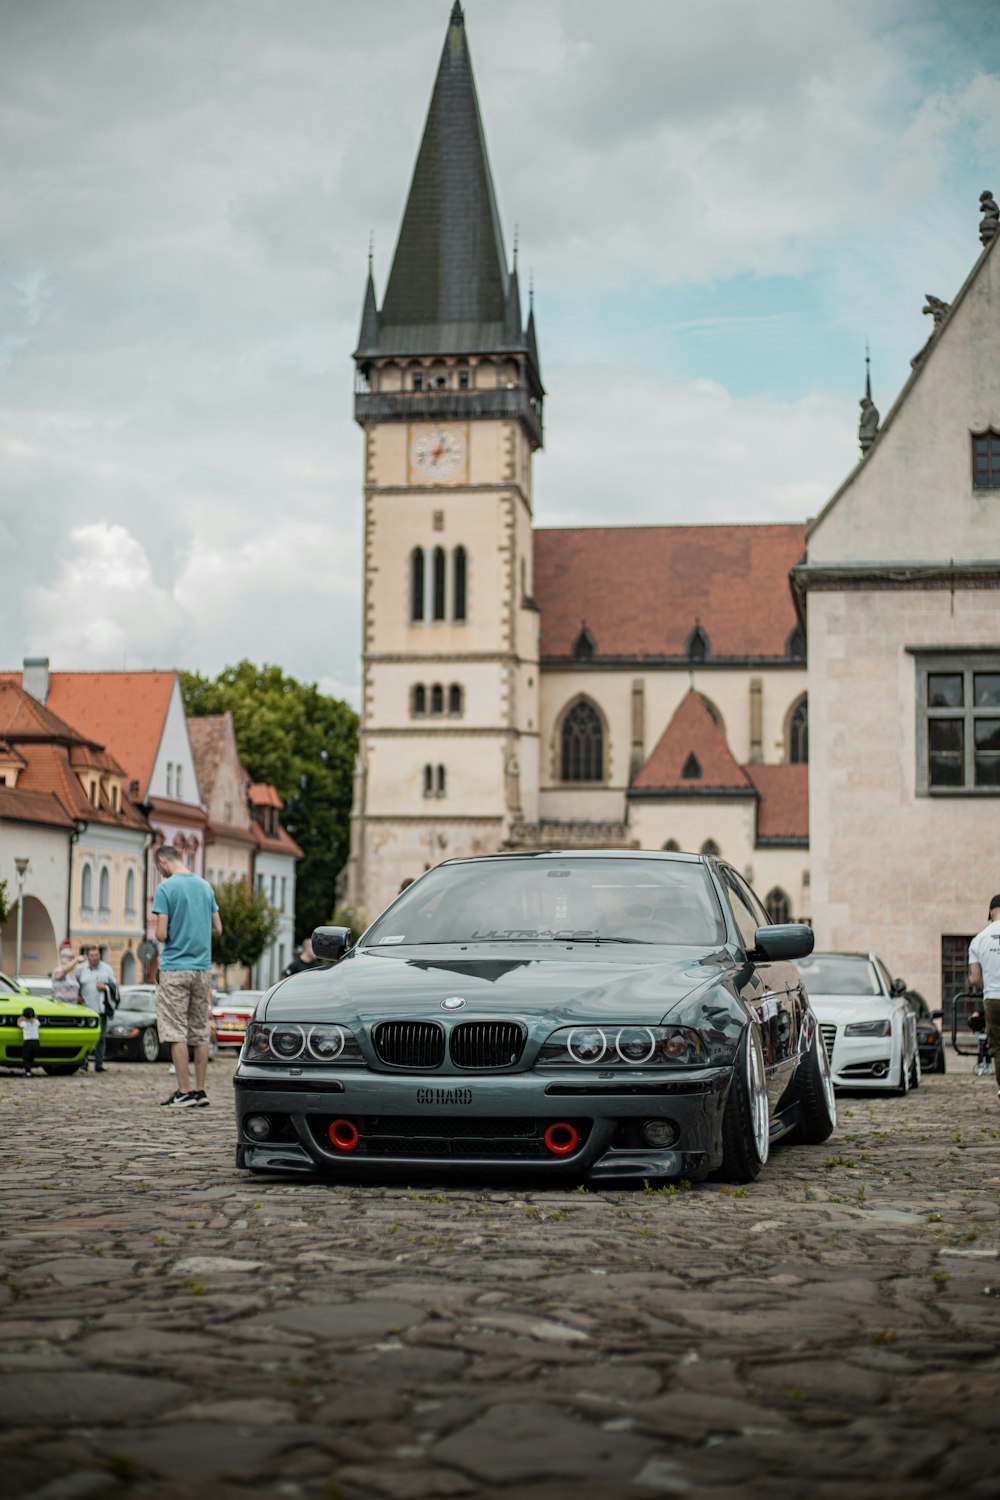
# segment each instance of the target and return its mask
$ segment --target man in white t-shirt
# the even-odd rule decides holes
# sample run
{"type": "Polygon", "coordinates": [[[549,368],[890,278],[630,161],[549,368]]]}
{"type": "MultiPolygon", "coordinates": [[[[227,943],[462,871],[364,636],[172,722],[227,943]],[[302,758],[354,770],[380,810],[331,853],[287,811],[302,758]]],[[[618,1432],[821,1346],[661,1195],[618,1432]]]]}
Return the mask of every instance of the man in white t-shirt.
{"type": "Polygon", "coordinates": [[[994,1063],[994,1076],[996,1080],[1000,1067],[1000,893],[991,898],[988,925],[972,939],[969,950],[969,990],[982,990],[989,1051],[994,1063]]]}

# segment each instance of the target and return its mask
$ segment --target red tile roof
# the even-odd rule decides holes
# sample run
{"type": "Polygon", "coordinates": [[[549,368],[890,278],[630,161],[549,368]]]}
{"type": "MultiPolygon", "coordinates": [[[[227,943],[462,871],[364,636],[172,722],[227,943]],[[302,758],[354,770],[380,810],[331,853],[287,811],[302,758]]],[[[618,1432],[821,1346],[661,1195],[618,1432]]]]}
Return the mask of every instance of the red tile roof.
{"type": "MultiPolygon", "coordinates": [[[[21,674],[5,674],[0,680],[0,738],[11,741],[57,740],[67,744],[83,746],[88,743],[85,736],[51,709],[24,691],[20,681],[21,674]]],[[[95,746],[103,742],[96,741],[95,746]]]]}
{"type": "Polygon", "coordinates": [[[288,855],[298,858],[304,857],[302,849],[279,823],[277,835],[271,836],[267,835],[259,823],[255,821],[252,826],[252,830],[258,849],[265,852],[288,855]]]}
{"type": "Polygon", "coordinates": [[[0,739],[0,764],[17,766],[18,767],[23,766],[26,762],[24,757],[20,753],[4,740],[0,739]]]}
{"type": "Polygon", "coordinates": [[[794,839],[809,838],[808,766],[804,764],[784,764],[780,765],[749,765],[744,768],[760,797],[757,813],[757,837],[769,839],[794,839]]]}
{"type": "Polygon", "coordinates": [[[633,789],[705,792],[712,790],[739,790],[752,794],[751,784],[733,756],[722,733],[700,695],[690,689],[675,712],[652,752],[632,783],[633,789]],[[692,755],[696,761],[701,775],[685,775],[692,755]]]}
{"type": "Polygon", "coordinates": [[[0,822],[8,821],[47,825],[71,830],[75,825],[75,820],[54,793],[35,792],[0,786],[0,822]]]}
{"type": "MultiPolygon", "coordinates": [[[[177,673],[171,671],[100,672],[60,671],[50,673],[47,708],[105,747],[125,769],[129,778],[138,780],[140,801],[146,797],[177,673]]],[[[20,681],[21,673],[11,675],[20,681]]]]}
{"type": "Polygon", "coordinates": [[[249,788],[249,798],[254,807],[263,807],[268,806],[283,810],[284,804],[277,791],[273,786],[268,784],[252,783],[249,788]]]}
{"type": "Polygon", "coordinates": [[[787,573],[805,554],[804,527],[784,524],[540,529],[534,537],[534,596],[541,613],[541,655],[571,657],[584,620],[596,644],[596,656],[682,656],[697,621],[708,638],[711,657],[784,657],[789,637],[797,625],[787,573]]]}

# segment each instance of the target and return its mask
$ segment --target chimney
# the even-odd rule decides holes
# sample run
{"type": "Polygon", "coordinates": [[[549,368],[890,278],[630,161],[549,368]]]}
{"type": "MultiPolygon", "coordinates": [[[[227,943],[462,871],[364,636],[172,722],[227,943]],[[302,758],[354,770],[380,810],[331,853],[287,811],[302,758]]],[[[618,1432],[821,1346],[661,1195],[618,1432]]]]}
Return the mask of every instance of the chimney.
{"type": "Polygon", "coordinates": [[[23,663],[22,683],[24,690],[44,705],[47,701],[49,690],[49,657],[25,657],[23,663]]]}

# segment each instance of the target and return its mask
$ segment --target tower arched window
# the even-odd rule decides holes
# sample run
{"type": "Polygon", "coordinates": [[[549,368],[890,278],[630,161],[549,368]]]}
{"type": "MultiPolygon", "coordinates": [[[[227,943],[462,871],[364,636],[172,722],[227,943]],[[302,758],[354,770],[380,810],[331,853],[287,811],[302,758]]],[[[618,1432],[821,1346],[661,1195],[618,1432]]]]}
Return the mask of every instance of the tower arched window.
{"type": "Polygon", "coordinates": [[[791,919],[790,915],[791,907],[788,895],[781,889],[776,887],[769,892],[765,900],[765,905],[770,921],[775,924],[788,923],[791,919]]]}
{"type": "Polygon", "coordinates": [[[603,779],[603,730],[600,718],[591,704],[581,700],[570,709],[563,722],[561,734],[561,775],[563,781],[598,781],[603,779]]]}
{"type": "Polygon", "coordinates": [[[431,711],[432,715],[441,715],[444,711],[444,691],[442,685],[438,684],[434,684],[431,689],[431,711]]]}
{"type": "Polygon", "coordinates": [[[805,695],[793,709],[788,721],[788,761],[794,764],[808,764],[808,702],[805,695]]]}
{"type": "Polygon", "coordinates": [[[424,552],[422,548],[416,547],[411,551],[410,566],[410,617],[412,622],[422,622],[425,617],[425,567],[424,552]]]}
{"type": "Polygon", "coordinates": [[[443,797],[446,793],[446,771],[443,765],[439,764],[436,768],[436,782],[435,789],[437,797],[443,797]]]}
{"type": "Polygon", "coordinates": [[[434,621],[443,621],[446,617],[446,556],[443,547],[435,547],[433,554],[433,609],[432,613],[434,621]]]}
{"type": "Polygon", "coordinates": [[[427,695],[425,686],[422,684],[418,684],[413,687],[412,694],[412,714],[415,716],[422,716],[426,714],[427,710],[427,695]]]}
{"type": "Polygon", "coordinates": [[[680,845],[676,840],[671,838],[664,843],[663,848],[665,852],[680,852],[680,845]]]}
{"type": "Polygon", "coordinates": [[[452,684],[449,689],[448,708],[449,715],[461,715],[463,711],[463,690],[461,686],[457,684],[452,684]]]}
{"type": "Polygon", "coordinates": [[[464,546],[457,546],[454,551],[453,560],[454,586],[454,597],[453,616],[456,621],[465,621],[467,617],[467,554],[464,546]]]}
{"type": "Polygon", "coordinates": [[[426,764],[423,769],[423,795],[428,798],[434,794],[434,772],[433,768],[430,764],[426,764]]]}

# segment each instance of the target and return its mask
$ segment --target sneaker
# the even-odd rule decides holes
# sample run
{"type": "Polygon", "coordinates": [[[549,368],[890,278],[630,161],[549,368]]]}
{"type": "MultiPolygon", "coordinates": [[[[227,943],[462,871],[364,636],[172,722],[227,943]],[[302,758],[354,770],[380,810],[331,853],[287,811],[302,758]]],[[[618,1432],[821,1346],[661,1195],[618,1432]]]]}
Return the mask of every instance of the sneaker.
{"type": "Polygon", "coordinates": [[[192,1096],[196,1105],[200,1107],[208,1107],[211,1101],[208,1098],[205,1090],[193,1090],[192,1096]]]}
{"type": "Polygon", "coordinates": [[[162,1102],[160,1107],[171,1107],[176,1108],[195,1107],[199,1103],[193,1092],[184,1093],[177,1089],[170,1097],[162,1102]]]}

